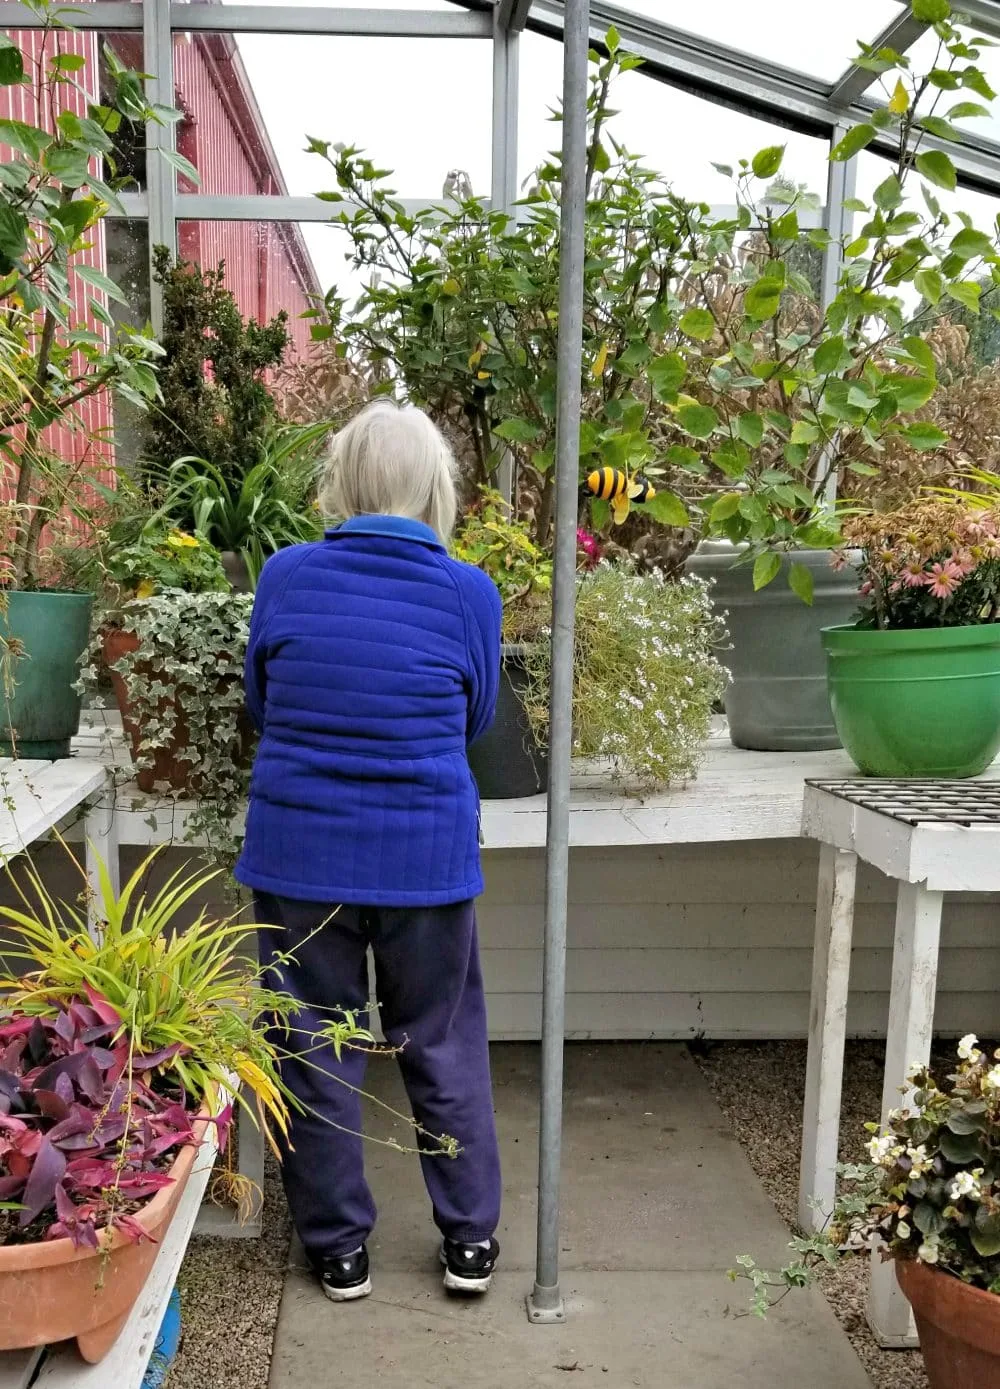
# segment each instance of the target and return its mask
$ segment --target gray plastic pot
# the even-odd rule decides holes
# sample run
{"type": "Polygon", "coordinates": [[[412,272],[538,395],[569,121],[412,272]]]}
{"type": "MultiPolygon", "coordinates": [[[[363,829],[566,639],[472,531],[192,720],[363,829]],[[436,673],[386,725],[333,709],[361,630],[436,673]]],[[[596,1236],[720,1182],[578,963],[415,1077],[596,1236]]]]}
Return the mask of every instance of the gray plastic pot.
{"type": "Polygon", "coordinates": [[[834,749],[840,746],[833,719],[827,685],[825,657],[820,634],[822,627],[852,623],[858,608],[856,571],[850,564],[838,572],[831,567],[831,551],[798,551],[791,557],[813,572],[815,601],[809,607],[789,589],[784,573],[759,592],[753,589],[751,564],[738,562],[745,550],[726,542],[704,542],[686,563],[687,573],[714,582],[713,601],[718,612],[725,612],[732,648],[721,656],[733,675],[724,700],[732,742],[740,748],[768,751],[802,751],[834,749]]]}
{"type": "Polygon", "coordinates": [[[514,799],[536,795],[547,790],[548,766],[547,749],[537,745],[521,698],[529,683],[520,646],[506,644],[502,649],[502,662],[496,714],[492,727],[468,749],[468,759],[482,799],[514,799]]]}

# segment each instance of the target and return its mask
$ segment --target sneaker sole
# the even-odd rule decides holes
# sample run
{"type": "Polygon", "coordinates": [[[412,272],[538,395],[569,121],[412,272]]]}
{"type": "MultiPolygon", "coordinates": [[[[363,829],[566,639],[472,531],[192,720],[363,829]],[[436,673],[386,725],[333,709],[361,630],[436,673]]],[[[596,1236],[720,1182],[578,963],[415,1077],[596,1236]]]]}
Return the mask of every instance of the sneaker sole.
{"type": "Polygon", "coordinates": [[[444,1277],[444,1286],[447,1291],[457,1293],[469,1295],[479,1295],[484,1294],[490,1289],[493,1274],[477,1279],[464,1278],[454,1273],[447,1266],[444,1277]]]}
{"type": "Polygon", "coordinates": [[[342,1288],[333,1288],[321,1283],[322,1291],[327,1299],[336,1303],[342,1303],[361,1299],[371,1294],[372,1290],[372,1283],[370,1277],[363,1282],[352,1287],[342,1288]]]}

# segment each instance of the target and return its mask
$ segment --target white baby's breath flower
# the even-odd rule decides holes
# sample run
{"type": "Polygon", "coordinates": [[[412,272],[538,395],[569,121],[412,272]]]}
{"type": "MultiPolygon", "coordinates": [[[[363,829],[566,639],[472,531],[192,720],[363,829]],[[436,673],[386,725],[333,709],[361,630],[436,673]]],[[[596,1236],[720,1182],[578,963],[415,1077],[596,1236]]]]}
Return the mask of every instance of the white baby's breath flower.
{"type": "Polygon", "coordinates": [[[958,1045],[957,1052],[959,1059],[966,1061],[976,1061],[981,1057],[981,1053],[977,1048],[978,1039],[976,1035],[970,1033],[963,1037],[958,1045]]]}
{"type": "Polygon", "coordinates": [[[936,1241],[926,1241],[920,1245],[917,1254],[918,1261],[928,1264],[937,1264],[939,1256],[938,1247],[936,1241]]]}
{"type": "Polygon", "coordinates": [[[872,1161],[878,1165],[887,1165],[892,1155],[894,1144],[893,1137],[886,1135],[872,1137],[868,1144],[868,1150],[872,1161]]]}
{"type": "Polygon", "coordinates": [[[983,1078],[983,1088],[993,1090],[1000,1090],[1000,1065],[993,1065],[983,1078]]]}

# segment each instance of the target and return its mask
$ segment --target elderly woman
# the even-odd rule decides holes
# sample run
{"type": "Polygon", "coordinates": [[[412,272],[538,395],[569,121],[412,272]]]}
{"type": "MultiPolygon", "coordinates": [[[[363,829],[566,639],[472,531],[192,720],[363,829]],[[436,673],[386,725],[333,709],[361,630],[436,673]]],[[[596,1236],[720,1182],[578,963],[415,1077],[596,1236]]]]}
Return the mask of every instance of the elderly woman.
{"type": "Polygon", "coordinates": [[[257,921],[283,929],[261,932],[261,953],[274,986],[291,992],[304,1007],[283,1077],[303,1108],[293,1118],[282,1172],[294,1223],[327,1296],[336,1302],[365,1297],[371,1290],[366,1243],[377,1214],[363,1171],[360,1101],[366,1058],[363,1050],[316,1053],[312,1035],[342,1010],[365,1011],[368,1001],[367,950],[372,950],[382,1027],[397,1054],[415,1120],[428,1135],[454,1135],[461,1149],[457,1158],[421,1154],[423,1173],[439,1231],[446,1289],[460,1293],[486,1292],[497,1260],[500,1179],[474,903],[483,886],[479,854],[479,800],[465,750],[492,722],[498,684],[501,606],[496,588],[481,571],[453,560],[445,549],[456,513],[453,458],[443,438],[423,412],[382,401],[363,410],[334,440],[319,494],[324,513],[347,518],[319,542],[286,548],[265,564],[256,592],[246,665],[247,704],[261,734],[238,879],[254,891],[257,921]]]}

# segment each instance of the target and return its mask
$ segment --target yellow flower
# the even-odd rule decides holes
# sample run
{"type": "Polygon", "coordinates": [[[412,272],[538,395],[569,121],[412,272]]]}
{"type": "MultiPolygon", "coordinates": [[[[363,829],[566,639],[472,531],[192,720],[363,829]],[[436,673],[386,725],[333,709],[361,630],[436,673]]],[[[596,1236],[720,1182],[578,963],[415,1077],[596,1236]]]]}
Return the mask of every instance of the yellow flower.
{"type": "Polygon", "coordinates": [[[199,548],[199,542],[194,536],[179,530],[175,529],[170,531],[167,537],[167,543],[175,548],[199,548]]]}
{"type": "Polygon", "coordinates": [[[139,584],[135,592],[136,599],[145,599],[153,595],[155,591],[155,585],[150,579],[144,579],[139,584]]]}

